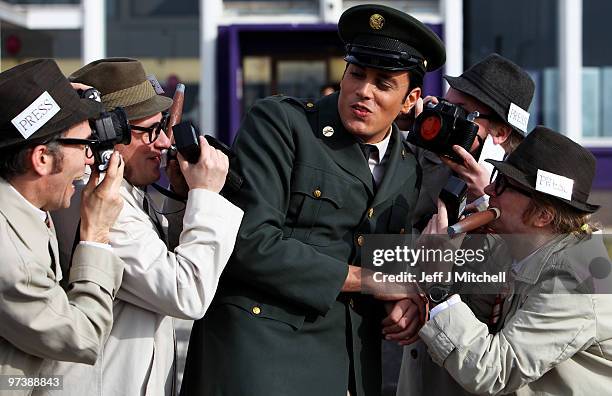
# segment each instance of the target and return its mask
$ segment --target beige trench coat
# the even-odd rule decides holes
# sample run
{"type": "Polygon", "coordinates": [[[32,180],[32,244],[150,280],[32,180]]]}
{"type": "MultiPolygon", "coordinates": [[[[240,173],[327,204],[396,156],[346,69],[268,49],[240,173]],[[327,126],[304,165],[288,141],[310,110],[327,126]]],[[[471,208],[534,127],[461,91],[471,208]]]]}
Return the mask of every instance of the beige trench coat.
{"type": "Polygon", "coordinates": [[[480,394],[555,395],[575,394],[586,395],[608,394],[612,386],[612,294],[586,294],[596,292],[610,292],[610,276],[599,279],[588,272],[595,260],[611,265],[600,237],[595,235],[582,241],[570,236],[560,236],[540,250],[515,271],[514,293],[507,299],[503,307],[501,329],[496,335],[490,334],[486,325],[479,321],[465,303],[459,303],[441,312],[421,329],[420,334],[434,362],[442,366],[469,392],[480,394]]]}
{"type": "MultiPolygon", "coordinates": [[[[58,285],[62,277],[59,261],[55,229],[47,227],[28,204],[4,179],[0,179],[0,375],[22,375],[38,377],[45,360],[61,360],[94,364],[112,326],[112,305],[114,296],[121,282],[123,267],[122,261],[110,250],[94,246],[79,244],[75,252],[69,279],[71,287],[67,293],[58,285]]],[[[12,395],[27,394],[31,392],[0,391],[12,395]]]]}
{"type": "Polygon", "coordinates": [[[45,368],[46,372],[66,375],[63,396],[100,396],[131,395],[164,396],[176,392],[175,341],[173,317],[184,319],[198,319],[203,316],[213,299],[219,279],[233,249],[243,212],[220,195],[204,189],[190,190],[187,205],[171,200],[165,201],[165,207],[156,209],[173,215],[157,217],[164,235],[160,236],[154,223],[143,209],[143,191],[123,180],[120,192],[125,204],[110,233],[110,242],[115,252],[125,263],[125,272],[114,306],[114,324],[107,342],[95,366],[59,362],[45,368]],[[170,242],[166,243],[166,233],[170,242]]]}

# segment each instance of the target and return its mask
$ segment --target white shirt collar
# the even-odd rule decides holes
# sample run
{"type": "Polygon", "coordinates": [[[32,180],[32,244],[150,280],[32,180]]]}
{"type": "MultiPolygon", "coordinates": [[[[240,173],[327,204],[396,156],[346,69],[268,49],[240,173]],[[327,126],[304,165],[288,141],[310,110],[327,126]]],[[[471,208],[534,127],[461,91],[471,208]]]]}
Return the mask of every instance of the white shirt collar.
{"type": "Polygon", "coordinates": [[[379,142],[374,144],[378,149],[379,155],[379,161],[380,163],[385,156],[390,140],[391,133],[391,129],[382,141],[379,142]]]}
{"type": "Polygon", "coordinates": [[[46,222],[47,218],[47,212],[44,211],[36,207],[29,201],[16,189],[9,183],[8,184],[10,189],[16,193],[18,197],[20,197],[32,210],[35,215],[42,219],[43,222],[46,222]]]}
{"type": "Polygon", "coordinates": [[[390,140],[391,133],[392,131],[392,127],[391,127],[386,135],[384,139],[377,143],[367,143],[375,146],[378,150],[378,158],[376,158],[373,154],[370,158],[368,162],[372,162],[371,161],[375,162],[375,164],[379,164],[385,156],[390,140]]]}

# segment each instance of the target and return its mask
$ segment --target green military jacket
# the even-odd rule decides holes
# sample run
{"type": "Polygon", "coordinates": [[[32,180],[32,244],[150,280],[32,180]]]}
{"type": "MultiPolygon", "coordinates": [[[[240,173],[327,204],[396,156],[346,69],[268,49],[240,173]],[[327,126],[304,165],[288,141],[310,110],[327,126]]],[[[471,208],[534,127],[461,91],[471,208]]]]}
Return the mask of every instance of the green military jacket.
{"type": "Polygon", "coordinates": [[[383,180],[375,193],[372,184],[372,175],[355,138],[344,129],[337,110],[338,95],[334,94],[313,103],[282,96],[263,99],[254,105],[241,125],[235,144],[240,170],[246,181],[241,191],[231,199],[245,212],[233,255],[221,280],[216,298],[204,319],[195,323],[191,337],[182,391],[182,395],[291,395],[346,396],[352,371],[356,396],[380,394],[381,382],[380,359],[382,304],[368,295],[340,293],[348,271],[348,264],[360,265],[360,246],[369,233],[410,233],[413,213],[419,191],[420,172],[414,156],[410,154],[394,125],[387,151],[389,155],[383,180]]]}

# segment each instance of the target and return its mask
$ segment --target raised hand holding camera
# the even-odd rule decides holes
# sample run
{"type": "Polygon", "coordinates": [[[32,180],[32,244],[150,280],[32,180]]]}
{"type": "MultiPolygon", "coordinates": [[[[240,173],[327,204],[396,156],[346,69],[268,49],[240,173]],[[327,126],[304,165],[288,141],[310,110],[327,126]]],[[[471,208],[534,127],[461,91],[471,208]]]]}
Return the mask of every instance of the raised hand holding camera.
{"type": "Polygon", "coordinates": [[[453,145],[457,145],[469,151],[472,144],[477,135],[478,129],[478,125],[473,121],[481,115],[477,112],[469,113],[459,106],[453,104],[443,99],[439,98],[435,101],[431,101],[424,105],[424,110],[415,118],[414,128],[407,137],[407,141],[425,149],[432,151],[441,156],[446,156],[456,161],[462,161],[462,159],[453,149],[453,145]]]}
{"type": "MultiPolygon", "coordinates": [[[[235,156],[231,149],[222,142],[212,136],[208,135],[202,136],[202,134],[194,125],[187,121],[184,121],[172,127],[176,144],[173,148],[181,154],[189,162],[193,164],[197,163],[201,157],[201,145],[199,142],[201,137],[205,138],[208,145],[217,150],[228,158],[228,161],[232,160],[235,156]]],[[[244,179],[234,170],[230,167],[227,172],[227,176],[223,188],[223,193],[230,193],[238,191],[241,187],[244,179]]],[[[169,155],[171,155],[172,150],[171,148],[169,155]]]]}
{"type": "Polygon", "coordinates": [[[185,158],[179,150],[178,157],[179,164],[184,177],[190,189],[202,188],[219,193],[224,186],[229,167],[229,159],[225,154],[209,145],[205,138],[200,136],[198,139],[200,152],[197,162],[193,163],[185,158]]]}
{"type": "MultiPolygon", "coordinates": [[[[90,122],[94,139],[98,140],[93,148],[93,152],[95,161],[94,165],[98,171],[103,172],[107,170],[116,144],[129,144],[131,140],[131,128],[128,122],[127,115],[122,107],[117,107],[111,111],[102,113],[100,117],[90,122]]],[[[99,91],[94,88],[81,84],[72,83],[74,88],[77,88],[79,95],[83,98],[87,98],[101,103],[101,96],[99,91]]]]}
{"type": "Polygon", "coordinates": [[[114,224],[123,206],[123,201],[119,193],[119,189],[123,176],[125,164],[118,152],[113,152],[110,157],[104,179],[99,183],[100,171],[95,168],[82,194],[80,233],[81,240],[103,243],[108,243],[109,239],[108,235],[110,227],[114,224]]]}

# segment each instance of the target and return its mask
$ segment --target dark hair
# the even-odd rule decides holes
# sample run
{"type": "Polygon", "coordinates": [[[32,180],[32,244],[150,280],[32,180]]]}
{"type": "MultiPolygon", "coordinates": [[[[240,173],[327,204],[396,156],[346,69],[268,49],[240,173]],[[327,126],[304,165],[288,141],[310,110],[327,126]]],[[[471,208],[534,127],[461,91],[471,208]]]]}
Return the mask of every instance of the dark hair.
{"type": "Polygon", "coordinates": [[[409,81],[409,85],[406,93],[402,102],[405,102],[408,96],[412,91],[413,89],[418,88],[422,88],[424,75],[422,74],[420,70],[409,70],[408,73],[409,81]]]}
{"type": "Polygon", "coordinates": [[[415,88],[422,88],[423,84],[424,76],[424,72],[423,72],[419,69],[412,69],[414,70],[409,70],[409,78],[410,82],[409,87],[409,92],[413,90],[415,88]]]}
{"type": "Polygon", "coordinates": [[[38,139],[19,147],[11,147],[0,150],[0,176],[6,180],[9,181],[15,177],[25,174],[30,168],[29,156],[30,156],[33,148],[39,145],[45,145],[50,155],[54,158],[53,173],[58,173],[62,171],[62,165],[63,155],[60,149],[60,143],[56,140],[65,134],[65,131],[60,134],[56,134],[52,138],[38,139]]]}

